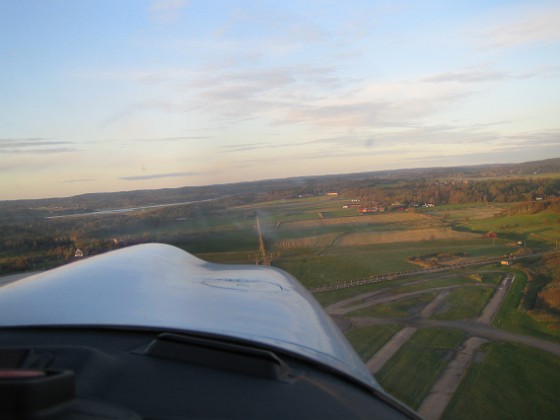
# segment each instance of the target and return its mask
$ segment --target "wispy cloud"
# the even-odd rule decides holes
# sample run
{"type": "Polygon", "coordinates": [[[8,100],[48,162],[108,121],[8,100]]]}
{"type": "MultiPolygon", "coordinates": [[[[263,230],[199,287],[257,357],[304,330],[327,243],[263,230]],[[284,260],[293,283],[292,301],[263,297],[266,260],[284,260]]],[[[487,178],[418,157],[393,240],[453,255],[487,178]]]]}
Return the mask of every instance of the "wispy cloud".
{"type": "Polygon", "coordinates": [[[221,153],[230,153],[245,152],[249,151],[267,149],[265,150],[278,149],[291,149],[300,147],[315,143],[315,140],[308,140],[310,141],[288,142],[267,142],[249,143],[245,143],[226,145],[221,146],[221,153]]]}
{"type": "Polygon", "coordinates": [[[421,82],[436,83],[450,82],[467,83],[491,82],[506,79],[508,74],[501,72],[479,71],[460,71],[458,72],[447,72],[441,73],[422,79],[421,82]]]}
{"type": "Polygon", "coordinates": [[[544,66],[541,66],[537,68],[530,69],[524,72],[521,72],[514,75],[514,78],[518,79],[541,78],[543,79],[556,78],[560,76],[560,65],[548,65],[544,66]]]}
{"type": "Polygon", "coordinates": [[[175,173],[170,173],[152,174],[148,175],[130,176],[120,177],[119,180],[132,181],[138,181],[156,179],[164,178],[183,177],[187,177],[200,175],[199,173],[193,172],[173,172],[175,173]]]}
{"type": "Polygon", "coordinates": [[[178,142],[182,141],[199,140],[204,140],[212,138],[212,136],[180,136],[176,137],[172,137],[152,138],[136,139],[137,141],[148,142],[178,142]]]}
{"type": "Polygon", "coordinates": [[[98,180],[91,178],[79,178],[77,179],[72,179],[64,180],[60,181],[60,183],[65,184],[71,184],[89,182],[94,182],[98,180]]]}
{"type": "Polygon", "coordinates": [[[555,43],[560,41],[560,25],[557,24],[560,20],[560,7],[552,1],[551,6],[543,7],[542,4],[534,6],[525,6],[508,10],[499,10],[495,13],[501,14],[498,19],[492,19],[495,23],[483,25],[481,33],[479,36],[480,43],[487,48],[507,48],[516,47],[533,44],[548,44],[555,43]]]}
{"type": "Polygon", "coordinates": [[[6,154],[46,154],[57,153],[74,152],[78,150],[75,146],[73,142],[49,139],[50,138],[0,138],[0,152],[6,154]]]}
{"type": "MultiPolygon", "coordinates": [[[[160,137],[144,138],[140,137],[116,138],[107,138],[96,142],[100,144],[103,143],[114,145],[138,147],[144,147],[144,145],[153,144],[161,144],[162,146],[165,144],[175,144],[179,147],[183,145],[198,144],[204,141],[214,138],[213,136],[203,135],[205,136],[187,136],[165,137],[160,137]]],[[[175,147],[175,145],[171,146],[165,146],[168,147],[175,147]]]]}
{"type": "Polygon", "coordinates": [[[264,93],[272,91],[281,92],[287,88],[301,87],[320,89],[335,88],[341,84],[333,68],[325,67],[297,66],[284,66],[256,70],[234,71],[227,71],[218,70],[187,83],[188,88],[200,89],[204,96],[208,95],[219,99],[244,98],[251,95],[264,93]]]}
{"type": "Polygon", "coordinates": [[[508,147],[529,146],[533,147],[554,146],[560,153],[560,129],[552,129],[550,130],[543,130],[528,132],[523,132],[504,136],[502,142],[504,146],[508,147]]]}
{"type": "Polygon", "coordinates": [[[151,18],[159,22],[164,23],[169,23],[177,20],[188,3],[186,0],[154,0],[150,6],[149,11],[151,18]]]}

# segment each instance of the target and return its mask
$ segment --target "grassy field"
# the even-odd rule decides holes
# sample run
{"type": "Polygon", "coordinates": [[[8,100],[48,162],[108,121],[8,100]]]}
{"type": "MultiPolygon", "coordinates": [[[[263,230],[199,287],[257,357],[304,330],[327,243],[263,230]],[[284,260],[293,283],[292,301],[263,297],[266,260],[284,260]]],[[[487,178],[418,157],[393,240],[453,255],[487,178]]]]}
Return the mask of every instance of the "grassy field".
{"type": "MultiPolygon", "coordinates": [[[[161,233],[171,234],[175,227],[182,247],[209,261],[253,264],[259,255],[255,216],[260,218],[265,246],[271,257],[272,265],[288,271],[307,287],[312,287],[359,279],[375,275],[420,269],[410,258],[435,258],[443,264],[462,259],[485,257],[500,257],[519,251],[518,241],[524,241],[524,245],[538,250],[549,248],[560,235],[559,215],[549,214],[503,216],[510,205],[476,205],[442,206],[419,212],[405,212],[365,215],[358,215],[356,209],[342,209],[345,200],[322,197],[310,197],[240,206],[199,221],[186,221],[160,228],[161,233]],[[498,232],[498,238],[493,241],[484,236],[490,231],[498,232]]],[[[531,418],[532,413],[525,408],[540,404],[534,418],[551,418],[559,409],[552,390],[558,390],[558,370],[558,359],[531,349],[498,343],[488,344],[484,362],[471,364],[467,377],[445,415],[446,418],[531,418]],[[547,389],[527,387],[541,378],[547,389]],[[522,385],[531,389],[525,396],[522,385]],[[504,404],[514,408],[501,411],[504,404]],[[510,393],[516,402],[509,404],[510,393]]],[[[386,390],[414,408],[419,406],[465,338],[461,331],[442,328],[425,328],[419,330],[375,376],[386,390]]],[[[395,294],[454,285],[468,286],[452,290],[433,319],[475,319],[490,297],[493,287],[469,287],[475,284],[496,285],[504,275],[496,266],[489,266],[440,274],[427,275],[314,294],[323,306],[369,291],[392,287],[395,294]]],[[[560,342],[560,330],[552,330],[519,307],[527,281],[522,272],[517,272],[515,281],[494,321],[496,327],[560,342]]],[[[347,337],[363,360],[367,360],[402,327],[392,324],[349,330],[347,337]]],[[[418,296],[357,311],[350,316],[400,317],[414,314],[435,296],[435,292],[427,292],[418,296]]]]}
{"type": "Polygon", "coordinates": [[[482,232],[494,231],[501,237],[517,241],[523,241],[527,246],[542,247],[548,245],[550,249],[560,237],[560,216],[556,213],[542,212],[535,214],[527,214],[507,216],[507,215],[489,219],[471,221],[464,224],[470,231],[484,233],[482,232]]]}
{"type": "Polygon", "coordinates": [[[507,209],[508,205],[506,204],[488,204],[484,205],[478,204],[463,204],[459,205],[447,205],[435,207],[431,209],[424,210],[425,214],[441,219],[453,224],[461,223],[463,224],[467,224],[472,221],[482,220],[494,218],[507,209]]]}
{"type": "Polygon", "coordinates": [[[251,253],[258,252],[259,247],[258,240],[258,236],[255,230],[251,228],[240,229],[225,231],[209,231],[202,233],[194,233],[170,239],[176,242],[177,245],[191,253],[195,254],[228,252],[237,251],[235,252],[244,251],[251,253]]]}
{"type": "Polygon", "coordinates": [[[431,317],[434,319],[457,320],[458,319],[470,319],[478,317],[487,303],[494,290],[492,287],[463,287],[458,289],[453,290],[445,300],[443,306],[443,310],[439,310],[431,317]]]}
{"type": "Polygon", "coordinates": [[[413,270],[421,268],[409,261],[411,257],[445,251],[451,253],[460,253],[473,257],[500,256],[510,250],[506,247],[494,247],[486,240],[475,240],[455,241],[435,240],[433,241],[397,243],[347,247],[329,247],[321,251],[308,248],[284,257],[281,252],[279,258],[273,260],[271,264],[289,272],[297,278],[307,287],[313,287],[328,284],[359,279],[375,275],[413,270]]]}
{"type": "MultiPolygon", "coordinates": [[[[545,213],[504,216],[513,204],[441,206],[414,211],[359,215],[356,209],[342,209],[348,200],[322,196],[264,202],[232,207],[208,206],[192,212],[165,217],[164,211],[145,214],[142,218],[131,215],[112,216],[116,222],[90,230],[94,239],[146,237],[146,241],[159,241],[174,244],[210,262],[252,264],[261,259],[256,219],[260,220],[265,247],[273,266],[286,270],[308,288],[385,274],[420,269],[422,263],[446,264],[477,257],[501,257],[522,250],[517,241],[535,249],[550,249],[560,237],[560,214],[545,213]],[[499,235],[494,241],[485,237],[490,230],[499,235]],[[414,256],[418,264],[410,262],[414,256]]],[[[485,358],[470,365],[467,376],[445,414],[445,418],[556,418],[560,412],[560,403],[557,395],[560,388],[560,358],[529,348],[513,344],[491,343],[485,346],[485,358]]],[[[416,296],[355,311],[349,316],[406,317],[415,314],[436,296],[437,292],[426,290],[434,287],[465,286],[451,291],[433,318],[449,320],[476,318],[490,297],[494,287],[471,287],[477,284],[496,285],[503,277],[503,269],[494,266],[420,275],[350,288],[314,294],[323,307],[365,292],[387,288],[390,294],[426,291],[416,296]]],[[[375,376],[386,390],[414,408],[419,406],[465,338],[464,332],[446,328],[424,328],[417,331],[375,376]]],[[[521,305],[524,295],[531,294],[537,299],[540,285],[527,285],[527,278],[521,270],[515,270],[516,278],[492,325],[514,332],[560,342],[560,329],[550,329],[551,323],[541,322],[521,305]]],[[[370,358],[403,326],[388,324],[349,330],[346,336],[364,361],[370,358]]]]}
{"type": "Polygon", "coordinates": [[[297,278],[305,287],[312,287],[364,278],[374,275],[410,270],[418,267],[406,261],[410,251],[397,247],[390,247],[384,248],[379,246],[377,252],[355,248],[352,253],[348,248],[342,252],[330,251],[320,255],[307,254],[275,259],[271,264],[289,272],[297,278]]]}
{"type": "Polygon", "coordinates": [[[416,332],[383,367],[376,375],[376,377],[385,390],[404,402],[413,408],[417,409],[429,392],[431,388],[453,356],[456,350],[464,340],[464,333],[458,330],[443,328],[424,328],[416,332]]]}
{"type": "Polygon", "coordinates": [[[557,393],[560,388],[560,358],[539,350],[519,345],[506,343],[490,343],[484,346],[484,360],[480,363],[472,363],[465,377],[443,415],[443,419],[481,419],[485,418],[520,419],[557,419],[560,412],[560,400],[557,393]]]}
{"type": "Polygon", "coordinates": [[[365,285],[344,289],[315,293],[314,297],[325,307],[338,301],[346,299],[359,294],[384,288],[393,288],[387,293],[396,294],[424,290],[436,287],[443,287],[457,285],[465,285],[478,284],[479,282],[472,279],[468,278],[469,272],[465,272],[457,273],[451,272],[444,274],[422,274],[404,278],[365,285]],[[430,279],[435,276],[440,278],[430,279]]]}
{"type": "Polygon", "coordinates": [[[375,325],[351,330],[346,333],[346,337],[363,361],[365,362],[371,358],[392,336],[402,329],[402,326],[395,324],[385,324],[381,325],[375,325]]]}
{"type": "Polygon", "coordinates": [[[354,210],[344,210],[348,213],[330,212],[326,212],[323,210],[316,210],[317,217],[314,220],[309,218],[305,220],[293,221],[286,223],[282,219],[278,229],[285,230],[291,230],[330,226],[345,225],[369,225],[374,228],[387,229],[392,227],[401,230],[400,226],[405,225],[409,228],[420,227],[424,228],[430,226],[441,226],[440,222],[436,220],[419,213],[394,213],[368,214],[360,215],[354,210]],[[328,215],[332,217],[324,217],[328,215]]]}
{"type": "Polygon", "coordinates": [[[548,328],[546,323],[542,322],[538,322],[525,311],[520,306],[527,280],[526,276],[522,271],[516,270],[514,283],[512,284],[508,293],[494,319],[493,324],[494,326],[514,332],[533,336],[551,341],[560,342],[560,330],[548,328]]]}
{"type": "Polygon", "coordinates": [[[376,244],[403,243],[431,241],[440,240],[469,240],[478,239],[480,235],[470,233],[454,231],[448,228],[426,228],[428,229],[400,230],[381,232],[372,231],[370,232],[359,232],[347,234],[339,240],[338,246],[358,246],[376,244]]]}
{"type": "Polygon", "coordinates": [[[418,314],[422,308],[436,296],[437,292],[427,292],[417,296],[388,303],[382,303],[348,313],[347,316],[352,317],[385,317],[392,318],[412,316],[418,314]]]}
{"type": "MultiPolygon", "coordinates": [[[[502,279],[504,275],[505,274],[501,271],[480,271],[480,272],[476,274],[479,274],[483,283],[491,284],[495,284],[497,285],[502,279]]],[[[483,270],[488,269],[490,268],[484,268],[484,267],[480,269],[483,270]]]]}
{"type": "MultiPolygon", "coordinates": [[[[356,209],[343,209],[346,199],[323,197],[273,201],[229,208],[213,208],[189,218],[159,224],[157,220],[149,222],[156,240],[161,237],[206,260],[214,262],[252,264],[261,259],[256,226],[256,215],[260,219],[266,248],[272,265],[286,270],[308,288],[365,278],[376,275],[414,270],[421,267],[411,262],[412,257],[430,260],[434,254],[438,262],[447,263],[446,258],[459,259],[507,255],[519,249],[515,244],[517,239],[541,246],[560,233],[557,214],[546,213],[505,216],[510,205],[475,205],[441,206],[419,212],[390,212],[383,214],[358,215],[356,209]],[[494,242],[484,236],[487,231],[498,231],[498,237],[494,242]]],[[[518,307],[524,288],[515,283],[513,288],[516,292],[510,295],[493,324],[502,328],[560,342],[560,330],[549,329],[541,319],[518,307]]],[[[451,293],[444,305],[447,310],[436,314],[435,318],[458,319],[475,317],[488,297],[489,291],[464,289],[451,293]]],[[[455,278],[436,279],[395,289],[394,294],[430,288],[479,282],[497,284],[501,274],[466,270],[456,273],[455,278]]],[[[381,285],[370,285],[350,290],[341,290],[315,295],[322,304],[326,305],[361,292],[404,283],[392,281],[381,285]]],[[[380,306],[374,316],[397,316],[408,312],[416,303],[407,301],[394,305],[380,306]]],[[[525,281],[520,273],[518,281],[525,281]]],[[[133,219],[123,216],[122,221],[133,219]]],[[[123,233],[128,229],[123,223],[123,233]]]]}
{"type": "Polygon", "coordinates": [[[356,209],[341,209],[346,200],[338,198],[318,197],[308,197],[299,199],[273,201],[223,209],[217,208],[202,214],[193,216],[187,220],[168,221],[164,223],[154,222],[151,229],[154,240],[161,238],[207,260],[215,262],[252,264],[260,258],[255,216],[260,218],[265,247],[272,264],[291,273],[307,287],[311,287],[359,279],[375,275],[412,270],[420,267],[409,261],[411,257],[442,253],[457,254],[466,257],[500,256],[513,251],[508,241],[498,239],[493,243],[479,234],[453,230],[447,220],[454,218],[482,223],[497,212],[499,208],[474,207],[464,206],[455,210],[433,211],[428,214],[417,212],[390,212],[382,214],[358,215],[356,209]],[[480,215],[475,217],[478,208],[480,215]]]}
{"type": "Polygon", "coordinates": [[[473,280],[457,274],[447,274],[447,272],[444,276],[440,274],[441,278],[430,280],[428,276],[423,276],[429,280],[424,280],[416,282],[412,284],[406,284],[391,291],[394,294],[398,294],[417,291],[440,287],[445,287],[459,285],[468,285],[477,284],[473,280]]]}
{"type": "Polygon", "coordinates": [[[326,307],[336,302],[364,293],[388,287],[398,286],[418,279],[418,277],[411,277],[397,280],[393,280],[353,287],[316,293],[314,295],[315,299],[323,306],[326,307]]]}

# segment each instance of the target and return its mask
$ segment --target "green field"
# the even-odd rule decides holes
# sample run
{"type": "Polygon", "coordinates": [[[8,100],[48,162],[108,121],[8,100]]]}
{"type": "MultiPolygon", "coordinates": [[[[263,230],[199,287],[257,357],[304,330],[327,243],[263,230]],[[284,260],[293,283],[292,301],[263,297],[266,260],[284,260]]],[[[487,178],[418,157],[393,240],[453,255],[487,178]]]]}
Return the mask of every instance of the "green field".
{"type": "MultiPolygon", "coordinates": [[[[420,268],[408,261],[411,257],[438,253],[443,251],[472,257],[499,256],[512,252],[509,242],[498,239],[494,243],[486,238],[455,240],[438,239],[417,241],[413,240],[415,230],[428,228],[449,229],[441,217],[429,217],[412,213],[370,215],[357,217],[355,209],[340,209],[345,200],[313,197],[304,199],[261,203],[236,209],[240,211],[256,210],[260,217],[265,245],[272,256],[272,264],[291,273],[307,287],[312,287],[358,279],[374,275],[416,269],[420,268]],[[362,234],[366,232],[382,236],[385,241],[390,241],[390,235],[394,231],[396,243],[351,245],[353,240],[346,240],[348,234],[362,234]],[[403,232],[410,232],[409,238],[401,236],[403,232]]],[[[238,234],[244,236],[245,240],[237,239],[244,246],[249,245],[251,233],[248,227],[238,229],[238,234]]],[[[489,217],[497,213],[495,209],[490,213],[483,213],[489,217]]],[[[468,210],[476,214],[476,207],[468,210]]],[[[253,228],[253,240],[257,239],[253,228]]]]}
{"type": "Polygon", "coordinates": [[[294,256],[273,260],[272,265],[290,272],[305,286],[309,288],[346,281],[361,279],[375,275],[410,270],[417,267],[406,261],[409,253],[395,247],[388,247],[376,250],[362,250],[358,248],[351,250],[346,249],[328,252],[322,255],[315,255],[311,254],[294,256]]]}
{"type": "Polygon", "coordinates": [[[443,308],[437,311],[431,318],[435,319],[456,320],[461,319],[470,319],[478,317],[495,289],[488,287],[463,287],[458,289],[452,290],[448,297],[444,300],[443,308]]]}
{"type": "Polygon", "coordinates": [[[557,393],[560,388],[560,358],[539,350],[520,345],[505,343],[489,343],[484,346],[484,360],[480,363],[472,363],[458,389],[448,406],[443,416],[444,419],[489,419],[493,418],[510,419],[557,419],[560,412],[560,400],[557,393]]]}
{"type": "Polygon", "coordinates": [[[394,318],[411,316],[419,313],[421,309],[437,295],[437,292],[427,292],[416,296],[392,302],[373,305],[369,307],[351,312],[346,315],[349,317],[381,317],[394,318]]]}
{"type": "Polygon", "coordinates": [[[464,224],[469,230],[482,233],[492,231],[497,233],[499,237],[515,241],[523,241],[526,246],[538,246],[542,247],[548,243],[549,249],[560,237],[560,214],[551,212],[543,212],[535,214],[508,215],[482,220],[470,221],[464,224]]]}
{"type": "MultiPolygon", "coordinates": [[[[136,243],[161,242],[175,245],[207,261],[220,263],[241,264],[269,263],[290,273],[308,288],[365,279],[373,276],[407,272],[407,277],[314,294],[321,305],[325,306],[372,291],[386,289],[383,295],[391,297],[405,293],[420,292],[400,300],[370,306],[350,313],[349,317],[395,318],[416,316],[438,293],[447,293],[432,320],[473,320],[479,315],[499,282],[508,271],[515,272],[516,278],[493,322],[495,327],[560,343],[560,318],[558,309],[546,307],[540,293],[547,284],[560,278],[554,256],[547,257],[550,265],[543,268],[541,258],[519,260],[514,267],[503,268],[495,264],[481,267],[471,266],[438,273],[416,273],[426,267],[441,267],[483,257],[505,258],[513,254],[520,255],[552,250],[560,238],[560,200],[552,198],[546,210],[537,211],[542,202],[489,203],[479,198],[479,203],[447,205],[394,211],[388,203],[399,200],[410,202],[422,187],[432,189],[434,193],[448,189],[454,195],[472,184],[443,183],[435,180],[388,179],[372,181],[373,191],[355,189],[351,182],[345,183],[348,194],[333,198],[311,188],[298,199],[299,191],[263,191],[247,196],[233,193],[228,199],[190,206],[179,206],[121,214],[44,221],[43,216],[58,206],[45,207],[37,221],[4,222],[0,266],[4,273],[55,266],[72,261],[76,248],[84,249],[88,256],[136,243]],[[343,209],[355,197],[368,197],[369,201],[386,201],[387,212],[361,215],[355,208],[343,209]],[[266,255],[261,253],[257,223],[258,216],[266,255]],[[488,232],[497,232],[497,238],[489,239],[488,232]],[[428,289],[456,287],[445,291],[428,289]],[[531,273],[530,282],[523,270],[531,273]]],[[[560,411],[557,395],[560,386],[560,359],[533,349],[509,344],[491,343],[486,345],[484,360],[477,355],[467,375],[444,418],[557,418],[560,411]]],[[[418,330],[375,376],[385,389],[414,408],[419,406],[465,338],[464,332],[447,328],[424,328],[418,330]]],[[[403,325],[386,324],[348,330],[346,336],[363,360],[371,358],[403,325]]],[[[546,184],[551,195],[555,195],[559,184],[546,184]]],[[[535,197],[532,189],[525,197],[535,197]]],[[[67,203],[64,212],[74,207],[67,203]]]]}
{"type": "Polygon", "coordinates": [[[416,410],[428,394],[431,388],[454,355],[456,350],[464,340],[464,333],[458,330],[443,328],[425,328],[417,331],[382,368],[375,376],[385,390],[416,410]]]}
{"type": "Polygon", "coordinates": [[[353,287],[315,293],[313,295],[320,304],[325,307],[342,300],[365,293],[388,287],[392,287],[407,283],[418,278],[416,277],[408,277],[397,280],[393,280],[374,283],[353,287]]]}
{"type": "Polygon", "coordinates": [[[551,341],[560,342],[560,330],[547,328],[547,324],[536,321],[520,306],[527,282],[527,276],[521,271],[515,270],[515,279],[509,290],[507,295],[502,304],[493,321],[494,326],[514,332],[533,336],[551,341]]]}
{"type": "MultiPolygon", "coordinates": [[[[434,288],[464,285],[469,285],[476,284],[476,282],[463,276],[451,274],[447,274],[440,278],[429,280],[421,281],[415,284],[407,284],[390,291],[391,293],[396,294],[406,293],[411,292],[434,288]]],[[[429,277],[425,275],[424,277],[429,277]]]]}
{"type": "MultiPolygon", "coordinates": [[[[481,281],[484,283],[497,285],[502,279],[504,275],[503,271],[493,271],[487,272],[485,271],[481,271],[479,275],[481,276],[481,281]]],[[[481,268],[481,270],[484,270],[484,268],[481,268]]]]}
{"type": "Polygon", "coordinates": [[[418,265],[409,262],[410,258],[421,253],[430,254],[445,250],[458,253],[466,252],[473,257],[500,256],[504,254],[507,248],[494,247],[486,241],[428,241],[426,242],[418,242],[363,246],[359,247],[332,247],[319,255],[321,250],[306,249],[302,252],[283,258],[281,253],[279,258],[272,261],[272,265],[288,271],[307,287],[311,288],[328,284],[360,279],[374,275],[421,269],[418,265]]]}
{"type": "Polygon", "coordinates": [[[366,362],[395,334],[402,329],[402,326],[395,324],[384,324],[382,325],[375,325],[351,330],[346,333],[347,338],[363,361],[366,362]]]}
{"type": "MultiPolygon", "coordinates": [[[[416,212],[389,213],[359,216],[356,209],[342,209],[347,200],[322,196],[270,201],[225,208],[214,208],[184,220],[161,220],[155,216],[140,226],[130,217],[121,217],[115,228],[97,232],[96,237],[110,238],[119,234],[128,235],[148,227],[154,240],[175,244],[207,261],[240,264],[253,264],[261,258],[256,220],[259,216],[266,251],[272,265],[287,271],[308,288],[361,279],[377,275],[422,269],[420,265],[410,262],[415,257],[419,263],[432,260],[443,265],[456,260],[486,257],[499,257],[524,251],[526,247],[536,250],[550,249],[560,234],[559,214],[545,213],[504,216],[514,204],[469,204],[440,206],[416,212]],[[494,241],[485,236],[491,230],[499,235],[494,241]]],[[[531,349],[496,343],[487,346],[486,356],[482,364],[473,363],[463,384],[445,414],[445,418],[531,418],[526,406],[540,403],[536,418],[552,418],[551,414],[558,413],[558,406],[549,388],[558,389],[558,375],[546,372],[546,362],[554,373],[558,371],[558,359],[531,349]],[[523,401],[523,385],[537,381],[536,377],[545,377],[546,391],[537,386],[523,401]],[[500,405],[509,403],[510,386],[516,403],[503,412],[500,405]],[[493,396],[501,392],[501,398],[493,396]]],[[[432,318],[446,320],[475,319],[493,293],[494,287],[472,287],[477,284],[497,285],[503,277],[503,269],[494,266],[468,268],[437,274],[426,274],[315,294],[315,298],[324,306],[367,292],[387,288],[388,295],[427,290],[422,294],[397,301],[375,305],[347,315],[365,317],[406,317],[417,314],[438,293],[427,289],[451,286],[464,286],[452,290],[432,318]]],[[[418,408],[466,336],[461,331],[443,328],[425,328],[417,331],[375,376],[387,391],[414,408],[418,408]]],[[[515,332],[560,342],[560,330],[550,330],[545,323],[539,323],[520,306],[526,290],[538,293],[536,286],[526,289],[527,278],[520,271],[494,321],[494,325],[515,332]]],[[[364,362],[372,357],[402,326],[388,323],[350,330],[345,334],[364,362]]]]}

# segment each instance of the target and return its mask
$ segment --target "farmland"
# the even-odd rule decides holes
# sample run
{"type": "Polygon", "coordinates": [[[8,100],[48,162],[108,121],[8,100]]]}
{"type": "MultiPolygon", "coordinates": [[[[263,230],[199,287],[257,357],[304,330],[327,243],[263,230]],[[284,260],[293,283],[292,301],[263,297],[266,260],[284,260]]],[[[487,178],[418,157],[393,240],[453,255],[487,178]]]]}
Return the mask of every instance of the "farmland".
{"type": "Polygon", "coordinates": [[[456,395],[452,400],[444,414],[443,419],[499,418],[550,419],[558,417],[557,391],[560,384],[560,375],[556,374],[560,369],[560,358],[528,347],[504,343],[490,343],[482,348],[482,351],[476,362],[472,364],[456,395]]]}
{"type": "MultiPolygon", "coordinates": [[[[80,248],[86,256],[138,243],[155,242],[171,243],[205,260],[220,263],[269,265],[286,270],[309,289],[328,285],[334,289],[313,294],[329,314],[344,320],[344,332],[364,362],[380,364],[375,376],[384,388],[415,408],[423,410],[423,402],[438,393],[438,382],[463,354],[470,337],[482,339],[457,382],[458,387],[444,414],[445,418],[465,418],[471,404],[477,412],[495,413],[490,417],[524,417],[532,405],[542,407],[542,419],[560,411],[559,403],[551,400],[550,393],[537,387],[528,400],[520,397],[527,378],[537,375],[546,376],[546,385],[555,388],[560,380],[559,354],[550,351],[560,344],[560,274],[556,250],[560,236],[560,213],[557,199],[518,201],[530,193],[524,190],[515,196],[506,195],[507,178],[486,185],[484,179],[470,182],[383,179],[376,188],[343,183],[342,194],[330,195],[301,187],[255,193],[247,186],[244,194],[230,195],[223,185],[214,196],[210,191],[199,191],[201,203],[142,209],[129,212],[63,217],[74,209],[97,208],[92,204],[82,207],[62,199],[60,206],[48,203],[5,212],[1,233],[0,273],[43,269],[75,260],[75,251],[80,248]],[[419,200],[448,193],[447,202],[420,207],[419,200]],[[383,211],[360,213],[358,208],[384,199],[383,211]],[[501,297],[497,311],[482,319],[481,314],[496,296],[501,297]],[[490,397],[500,382],[513,390],[500,398],[490,397]],[[506,201],[489,201],[483,186],[494,186],[494,196],[506,201]],[[386,346],[397,340],[403,331],[408,334],[392,353],[386,346]],[[370,279],[371,283],[336,289],[336,285],[370,279]],[[515,344],[518,337],[535,340],[532,347],[515,344]],[[501,411],[511,397],[512,412],[501,411]],[[485,200],[462,202],[478,194],[485,200]],[[527,358],[538,358],[539,362],[522,363],[527,358]],[[362,199],[361,205],[348,206],[362,199]],[[384,281],[372,282],[381,275],[384,281]]],[[[531,177],[526,188],[535,188],[541,193],[553,189],[555,181],[531,177]]],[[[121,203],[137,205],[135,197],[121,197],[121,203]]]]}
{"type": "MultiPolygon", "coordinates": [[[[288,270],[309,287],[359,278],[371,275],[417,269],[423,266],[453,264],[483,257],[508,257],[512,255],[524,255],[529,252],[527,243],[520,245],[530,226],[550,225],[551,216],[526,218],[524,228],[513,231],[499,219],[512,220],[504,211],[507,206],[474,206],[431,210],[423,212],[357,216],[353,215],[321,218],[316,206],[306,206],[308,212],[303,220],[296,220],[291,204],[290,223],[282,224],[280,212],[269,220],[269,230],[265,232],[265,241],[272,254],[271,264],[288,270]],[[498,231],[497,237],[491,240],[484,233],[490,230],[498,231]]],[[[393,321],[413,316],[440,294],[442,298],[430,319],[437,320],[473,320],[477,318],[507,270],[492,265],[439,275],[420,276],[316,294],[316,298],[326,306],[370,292],[389,288],[387,294],[402,295],[404,299],[379,303],[343,314],[351,319],[385,319],[389,322],[361,326],[357,324],[347,332],[349,339],[366,362],[404,325],[393,321]],[[407,298],[403,296],[414,292],[426,292],[407,298]],[[453,287],[445,294],[439,290],[453,287]]],[[[376,375],[382,386],[417,409],[446,367],[457,354],[465,335],[460,330],[435,328],[420,329],[386,364],[376,375]],[[443,345],[435,345],[442,339],[443,345]]],[[[518,306],[526,291],[523,266],[519,264],[516,279],[494,321],[494,325],[509,330],[554,341],[556,332],[518,306]]],[[[545,236],[531,237],[532,252],[555,248],[555,243],[545,236]]],[[[450,409],[466,401],[461,387],[450,409]]],[[[484,404],[500,409],[496,402],[485,400],[484,404]]],[[[449,411],[446,415],[452,419],[457,411],[449,411]]],[[[554,404],[547,409],[555,411],[560,409],[554,404]]],[[[367,297],[348,305],[364,302],[367,297]]],[[[550,312],[548,322],[556,317],[550,312]]],[[[314,205],[321,205],[321,200],[315,200],[314,205]]],[[[519,346],[512,345],[513,353],[519,346]]],[[[466,382],[472,373],[468,370],[466,382]]],[[[337,201],[324,198],[328,203],[337,201]]],[[[557,361],[557,356],[548,356],[557,361]]]]}
{"type": "Polygon", "coordinates": [[[385,389],[412,407],[417,409],[444,368],[452,352],[456,350],[463,340],[463,332],[450,329],[437,329],[427,328],[417,331],[377,374],[377,378],[385,389]]]}
{"type": "Polygon", "coordinates": [[[451,320],[456,319],[465,319],[476,318],[481,312],[493,291],[491,288],[473,288],[463,287],[454,290],[450,293],[441,309],[432,317],[435,319],[447,319],[451,320]]]}
{"type": "Polygon", "coordinates": [[[362,359],[367,360],[373,356],[395,333],[399,331],[402,327],[397,324],[386,324],[354,329],[347,334],[348,339],[362,359]]]}
{"type": "MultiPolygon", "coordinates": [[[[449,322],[460,327],[462,322],[475,322],[507,273],[515,273],[515,279],[491,325],[496,328],[554,342],[558,340],[557,329],[549,328],[560,321],[554,312],[541,307],[528,310],[522,306],[532,288],[527,288],[526,268],[540,260],[539,255],[517,264],[514,269],[496,264],[453,269],[456,265],[483,258],[506,259],[556,250],[555,214],[511,215],[512,204],[446,206],[380,214],[357,214],[356,209],[342,209],[346,198],[312,197],[228,208],[230,215],[251,213],[260,219],[266,256],[258,255],[255,238],[253,252],[206,252],[198,255],[211,261],[244,263],[264,260],[291,273],[309,288],[390,273],[416,271],[412,276],[350,288],[318,293],[314,296],[329,310],[352,321],[346,335],[365,362],[371,359],[408,324],[418,329],[382,367],[375,375],[384,388],[416,409],[437,389],[438,380],[459,354],[470,334],[463,329],[437,326],[439,322],[449,322]],[[442,266],[451,268],[439,274],[421,274],[422,269],[442,266]],[[409,324],[416,316],[425,319],[424,324],[409,324]],[[366,297],[371,293],[380,293],[378,300],[366,297]],[[488,231],[496,232],[495,238],[487,236],[488,231]],[[337,308],[337,302],[346,302],[345,306],[337,308]]],[[[501,346],[500,342],[491,340],[476,352],[453,399],[445,413],[446,418],[461,417],[470,397],[476,400],[472,403],[500,413],[504,401],[488,399],[473,391],[470,378],[484,370],[485,363],[492,363],[492,346],[501,346]]],[[[518,371],[500,374],[499,370],[508,368],[501,364],[487,386],[496,386],[494,381],[514,381],[513,388],[519,387],[531,366],[517,365],[518,371]]],[[[545,414],[560,411],[560,406],[550,402],[550,395],[534,392],[532,403],[516,400],[522,406],[518,412],[526,414],[527,404],[543,404],[545,414]]],[[[237,222],[229,234],[244,236],[249,249],[249,236],[257,234],[247,217],[237,222]]],[[[514,357],[528,357],[527,349],[517,344],[508,344],[507,351],[514,357]]],[[[557,371],[546,373],[552,382],[560,380],[557,371]]],[[[559,357],[547,353],[553,364],[558,363],[559,357]]],[[[197,245],[185,242],[184,248],[194,250],[197,245]]]]}

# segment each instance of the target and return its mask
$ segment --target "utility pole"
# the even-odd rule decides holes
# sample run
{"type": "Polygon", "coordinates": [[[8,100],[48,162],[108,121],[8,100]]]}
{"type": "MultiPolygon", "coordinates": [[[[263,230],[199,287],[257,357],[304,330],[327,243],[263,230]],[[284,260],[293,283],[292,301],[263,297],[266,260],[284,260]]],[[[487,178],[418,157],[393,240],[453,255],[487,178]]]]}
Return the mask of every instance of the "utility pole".
{"type": "Polygon", "coordinates": [[[266,251],[263,238],[262,233],[260,222],[258,215],[256,217],[256,223],[258,232],[259,242],[259,249],[261,254],[263,265],[268,265],[269,267],[270,263],[269,259],[267,259],[266,251]]]}

